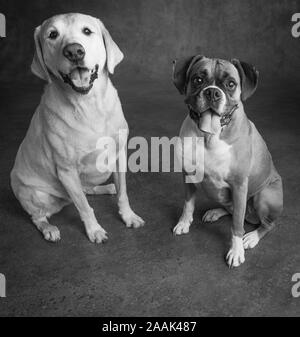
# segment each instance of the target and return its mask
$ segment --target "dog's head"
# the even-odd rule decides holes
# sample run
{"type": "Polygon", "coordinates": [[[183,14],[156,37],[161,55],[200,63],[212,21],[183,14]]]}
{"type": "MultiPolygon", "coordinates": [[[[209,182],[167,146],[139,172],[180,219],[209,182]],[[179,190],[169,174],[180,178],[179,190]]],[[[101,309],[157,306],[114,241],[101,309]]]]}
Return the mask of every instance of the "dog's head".
{"type": "MultiPolygon", "coordinates": [[[[253,66],[235,59],[230,61],[218,59],[211,59],[201,55],[197,55],[174,62],[173,73],[173,81],[180,93],[186,96],[185,102],[194,113],[198,114],[199,118],[203,117],[204,123],[208,117],[211,120],[218,121],[219,125],[222,125],[222,120],[236,109],[242,101],[244,101],[253,94],[257,86],[258,78],[258,72],[253,66]]],[[[209,128],[203,131],[210,132],[209,128]]]]}
{"type": "Polygon", "coordinates": [[[33,73],[39,77],[49,82],[54,78],[58,79],[64,82],[68,85],[75,91],[81,94],[86,94],[91,90],[99,72],[105,71],[105,67],[112,74],[116,65],[123,59],[123,55],[118,47],[103,24],[100,20],[87,15],[70,13],[62,15],[55,16],[45,21],[41,26],[37,27],[34,34],[35,42],[35,53],[31,68],[33,73]]]}

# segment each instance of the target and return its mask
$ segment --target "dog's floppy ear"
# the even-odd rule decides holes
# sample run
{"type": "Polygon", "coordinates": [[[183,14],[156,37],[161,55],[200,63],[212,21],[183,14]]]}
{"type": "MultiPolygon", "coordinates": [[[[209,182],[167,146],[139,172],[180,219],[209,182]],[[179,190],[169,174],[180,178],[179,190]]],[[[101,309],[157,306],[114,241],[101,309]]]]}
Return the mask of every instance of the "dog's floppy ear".
{"type": "Polygon", "coordinates": [[[255,91],[257,87],[258,81],[259,73],[255,68],[254,66],[245,62],[240,61],[236,59],[230,60],[237,69],[238,70],[241,82],[241,99],[244,101],[251,96],[255,91]]]}
{"type": "Polygon", "coordinates": [[[204,57],[205,56],[199,55],[195,55],[193,56],[192,56],[173,61],[173,82],[175,86],[182,95],[185,94],[186,88],[186,84],[189,72],[194,64],[198,61],[204,57]]]}
{"type": "Polygon", "coordinates": [[[35,48],[34,57],[31,66],[31,70],[35,75],[44,80],[50,83],[51,83],[51,79],[48,71],[44,61],[43,55],[40,38],[41,26],[38,26],[35,30],[34,34],[35,48]]]}
{"type": "Polygon", "coordinates": [[[109,72],[109,73],[113,74],[114,72],[115,67],[121,62],[124,56],[123,54],[117,45],[113,40],[110,34],[103,24],[100,20],[98,20],[104,41],[106,50],[107,59],[106,64],[107,62],[107,68],[109,72]]]}

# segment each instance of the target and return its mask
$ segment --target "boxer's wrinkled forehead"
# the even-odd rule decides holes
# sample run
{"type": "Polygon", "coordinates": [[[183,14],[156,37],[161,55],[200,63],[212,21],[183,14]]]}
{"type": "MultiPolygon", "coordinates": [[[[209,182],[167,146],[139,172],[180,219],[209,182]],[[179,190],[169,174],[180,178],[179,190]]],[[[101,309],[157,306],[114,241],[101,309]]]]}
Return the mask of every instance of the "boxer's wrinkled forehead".
{"type": "Polygon", "coordinates": [[[212,59],[204,57],[193,64],[193,65],[188,71],[187,76],[189,80],[195,76],[195,75],[199,76],[203,78],[204,77],[209,80],[213,80],[218,79],[222,80],[228,77],[233,77],[236,81],[240,81],[239,74],[235,66],[230,62],[225,60],[219,59],[212,59]]]}

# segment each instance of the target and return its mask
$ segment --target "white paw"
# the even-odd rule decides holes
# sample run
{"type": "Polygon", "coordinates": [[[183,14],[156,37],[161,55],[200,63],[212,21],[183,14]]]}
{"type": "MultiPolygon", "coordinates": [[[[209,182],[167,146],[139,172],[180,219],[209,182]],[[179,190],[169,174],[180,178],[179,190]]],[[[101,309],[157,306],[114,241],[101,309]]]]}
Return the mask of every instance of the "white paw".
{"type": "Polygon", "coordinates": [[[244,249],[250,249],[255,247],[258,243],[260,239],[257,230],[254,230],[244,235],[243,239],[243,243],[244,249]]]}
{"type": "Polygon", "coordinates": [[[108,239],[106,231],[100,226],[99,227],[93,230],[89,230],[87,233],[88,236],[90,241],[93,243],[105,243],[108,239]]]}
{"type": "Polygon", "coordinates": [[[202,218],[202,221],[205,222],[212,222],[216,221],[220,218],[228,213],[225,209],[221,208],[215,208],[217,209],[213,209],[206,211],[202,218]]]}
{"type": "Polygon", "coordinates": [[[48,224],[46,225],[44,225],[44,227],[42,231],[43,234],[45,239],[48,241],[53,242],[58,242],[60,239],[60,233],[59,229],[55,226],[48,224]]]}
{"type": "Polygon", "coordinates": [[[179,223],[174,227],[173,232],[176,235],[180,235],[189,233],[190,222],[186,221],[179,221],[179,223]]]}
{"type": "Polygon", "coordinates": [[[228,263],[229,268],[233,267],[237,267],[244,263],[245,259],[245,254],[243,244],[243,239],[239,237],[235,236],[233,236],[232,239],[232,245],[226,257],[227,265],[228,263]]]}
{"type": "Polygon", "coordinates": [[[120,215],[122,219],[126,225],[127,228],[138,228],[144,225],[145,223],[145,221],[131,210],[124,212],[120,212],[120,215]]]}

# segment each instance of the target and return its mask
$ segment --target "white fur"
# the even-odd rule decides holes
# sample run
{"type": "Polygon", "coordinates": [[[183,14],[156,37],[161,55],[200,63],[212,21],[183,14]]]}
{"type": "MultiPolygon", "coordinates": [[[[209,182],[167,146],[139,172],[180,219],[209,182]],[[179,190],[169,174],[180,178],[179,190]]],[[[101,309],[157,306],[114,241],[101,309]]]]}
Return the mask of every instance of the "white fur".
{"type": "Polygon", "coordinates": [[[243,239],[240,237],[233,235],[232,238],[231,247],[226,257],[227,262],[229,267],[237,267],[241,265],[241,264],[245,262],[245,253],[243,243],[243,239]]]}
{"type": "Polygon", "coordinates": [[[231,150],[232,146],[227,144],[227,143],[219,138],[220,132],[216,135],[213,135],[205,148],[204,158],[205,172],[210,178],[214,185],[219,188],[228,187],[226,179],[230,171],[230,167],[232,160],[232,155],[231,150]]]}
{"type": "MultiPolygon", "coordinates": [[[[48,81],[44,94],[32,120],[26,135],[19,149],[11,175],[11,183],[14,193],[24,208],[31,216],[34,223],[47,240],[55,242],[60,239],[59,229],[49,224],[47,218],[58,211],[68,203],[73,202],[78,210],[89,238],[92,242],[99,243],[107,239],[106,231],[99,224],[86,198],[85,193],[115,193],[114,187],[98,187],[109,178],[111,172],[102,173],[97,170],[96,162],[101,150],[96,147],[100,137],[113,137],[118,143],[118,134],[125,131],[126,139],[119,141],[119,155],[124,159],[126,155],[125,147],[127,139],[128,128],[117,92],[113,86],[104,67],[111,73],[121,60],[123,55],[101,22],[97,19],[82,14],[68,14],[52,17],[35,31],[36,51],[32,65],[33,72],[38,76],[48,81]],[[89,93],[85,95],[78,94],[58,76],[60,70],[66,73],[74,66],[62,54],[64,44],[81,42],[85,49],[84,67],[92,69],[99,65],[99,75],[89,93]],[[59,29],[59,40],[49,40],[48,35],[53,28],[59,29]],[[87,25],[92,28],[94,35],[84,36],[81,29],[87,25]],[[49,75],[48,68],[57,76],[49,75]]],[[[130,209],[126,188],[125,173],[116,171],[114,175],[120,215],[127,227],[139,227],[145,222],[130,209]]]]}
{"type": "Polygon", "coordinates": [[[254,230],[244,235],[243,240],[244,249],[251,249],[255,247],[258,243],[260,241],[260,237],[258,231],[259,230],[254,230]]]}
{"type": "Polygon", "coordinates": [[[228,214],[228,211],[223,208],[215,208],[217,209],[213,209],[206,211],[202,218],[202,221],[205,222],[214,222],[218,220],[220,218],[228,214]]]}
{"type": "MultiPolygon", "coordinates": [[[[207,142],[204,138],[204,133],[201,132],[188,115],[182,125],[179,138],[184,142],[184,138],[189,137],[194,138],[198,138],[198,145],[182,151],[181,147],[177,146],[177,155],[183,157],[182,160],[186,172],[191,172],[191,166],[187,166],[191,163],[192,154],[197,151],[197,158],[203,158],[203,162],[199,162],[199,165],[204,166],[198,168],[200,172],[203,168],[206,175],[207,175],[214,186],[218,189],[228,186],[226,179],[230,171],[230,167],[232,160],[231,145],[229,145],[224,141],[220,139],[221,127],[216,135],[211,135],[207,142]],[[201,138],[203,142],[199,142],[201,138]],[[199,146],[200,143],[203,146],[199,146]]],[[[190,144],[197,144],[193,143],[190,144]]]]}

